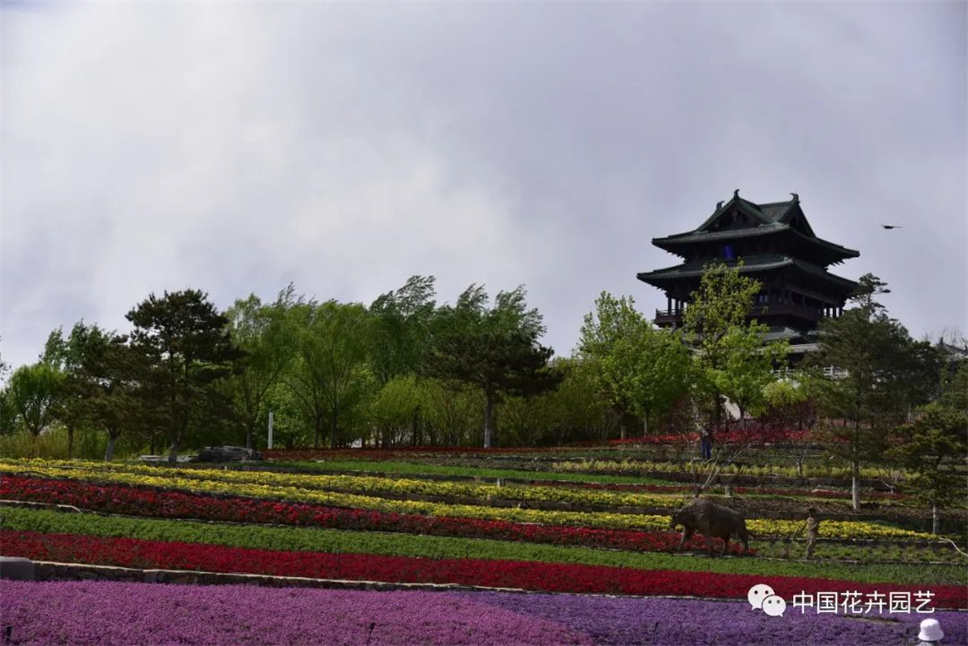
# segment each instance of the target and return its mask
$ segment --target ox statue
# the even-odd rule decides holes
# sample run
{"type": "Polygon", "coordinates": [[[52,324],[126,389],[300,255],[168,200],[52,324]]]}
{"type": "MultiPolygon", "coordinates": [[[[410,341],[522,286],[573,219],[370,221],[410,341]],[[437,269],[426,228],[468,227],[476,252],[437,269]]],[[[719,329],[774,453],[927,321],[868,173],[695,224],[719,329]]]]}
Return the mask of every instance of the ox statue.
{"type": "Polygon", "coordinates": [[[735,535],[743,543],[745,551],[749,554],[749,534],[747,530],[744,517],[738,512],[732,509],[701,498],[697,498],[672,515],[669,528],[673,530],[678,526],[683,526],[683,531],[679,546],[680,551],[685,543],[697,531],[705,536],[708,546],[710,557],[712,553],[712,539],[717,537],[724,540],[722,554],[726,553],[731,535],[735,535]]]}

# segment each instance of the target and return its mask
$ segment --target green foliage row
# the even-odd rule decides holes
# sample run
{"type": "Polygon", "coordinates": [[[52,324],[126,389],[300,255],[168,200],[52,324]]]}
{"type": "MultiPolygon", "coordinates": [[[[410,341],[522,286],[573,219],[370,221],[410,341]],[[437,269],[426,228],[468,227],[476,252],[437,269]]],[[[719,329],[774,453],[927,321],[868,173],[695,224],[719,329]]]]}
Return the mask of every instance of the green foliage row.
{"type": "Polygon", "coordinates": [[[653,553],[642,553],[486,540],[298,528],[239,525],[115,517],[13,508],[3,508],[0,512],[0,521],[4,529],[210,544],[271,550],[310,551],[332,553],[356,553],[433,558],[466,558],[584,564],[645,569],[660,569],[782,576],[833,578],[866,582],[968,584],[968,574],[961,568],[937,566],[825,564],[760,560],[753,558],[708,559],[653,553]]]}

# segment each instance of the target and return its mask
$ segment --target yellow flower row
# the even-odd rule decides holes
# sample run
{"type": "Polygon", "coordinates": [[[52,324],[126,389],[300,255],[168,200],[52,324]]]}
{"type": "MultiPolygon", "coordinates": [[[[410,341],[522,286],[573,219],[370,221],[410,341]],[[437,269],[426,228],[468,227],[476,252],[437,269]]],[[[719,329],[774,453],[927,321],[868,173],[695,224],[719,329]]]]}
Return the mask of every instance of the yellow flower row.
{"type": "MultiPolygon", "coordinates": [[[[30,472],[40,476],[146,486],[178,490],[291,501],[384,512],[561,525],[614,529],[656,530],[667,529],[669,520],[667,516],[590,512],[552,511],[392,500],[369,496],[321,491],[289,486],[278,486],[250,483],[238,483],[182,477],[182,472],[147,469],[148,473],[129,473],[116,469],[90,469],[48,466],[32,461],[28,468],[26,463],[15,464],[10,461],[1,461],[0,468],[1,473],[30,472]]],[[[891,528],[861,521],[825,521],[821,528],[822,536],[833,538],[865,538],[932,539],[929,534],[891,528]]],[[[790,536],[802,527],[803,521],[754,519],[746,521],[750,531],[759,536],[790,536]]]]}
{"type": "MultiPolygon", "coordinates": [[[[162,473],[174,473],[183,478],[287,487],[300,487],[323,490],[371,494],[449,496],[474,500],[509,499],[519,501],[554,502],[615,507],[647,507],[678,508],[688,501],[683,495],[659,495],[626,493],[543,486],[513,485],[501,487],[495,485],[448,482],[414,479],[350,475],[328,475],[294,474],[265,471],[241,471],[210,469],[168,469],[164,467],[108,463],[104,465],[108,471],[150,475],[162,473]]],[[[42,464],[50,468],[95,468],[91,464],[67,461],[17,461],[22,464],[42,464]]]]}

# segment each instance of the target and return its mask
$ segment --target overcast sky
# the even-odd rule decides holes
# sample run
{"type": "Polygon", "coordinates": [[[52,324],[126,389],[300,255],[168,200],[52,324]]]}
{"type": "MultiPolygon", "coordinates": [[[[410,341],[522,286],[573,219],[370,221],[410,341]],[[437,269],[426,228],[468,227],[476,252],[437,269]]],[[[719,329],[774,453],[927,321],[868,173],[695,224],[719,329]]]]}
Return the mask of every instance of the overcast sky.
{"type": "Polygon", "coordinates": [[[304,294],[368,303],[417,274],[437,276],[439,300],[451,301],[471,283],[485,283],[490,293],[524,284],[549,329],[544,341],[567,356],[577,340],[581,319],[601,290],[633,296],[645,313],[666,304],[661,292],[635,279],[636,273],[676,264],[677,258],[651,246],[650,239],[696,228],[736,188],[754,203],[784,200],[795,190],[817,235],[862,252],[833,271],[851,279],[873,271],[894,289],[884,302],[915,336],[966,327],[966,51],[966,2],[446,4],[442,3],[118,3],[34,5],[2,2],[1,231],[3,359],[15,366],[35,360],[49,331],[83,320],[127,331],[124,314],[153,291],[203,288],[221,308],[252,292],[269,301],[291,281],[304,294]],[[905,227],[885,232],[881,222],[905,227]]]}

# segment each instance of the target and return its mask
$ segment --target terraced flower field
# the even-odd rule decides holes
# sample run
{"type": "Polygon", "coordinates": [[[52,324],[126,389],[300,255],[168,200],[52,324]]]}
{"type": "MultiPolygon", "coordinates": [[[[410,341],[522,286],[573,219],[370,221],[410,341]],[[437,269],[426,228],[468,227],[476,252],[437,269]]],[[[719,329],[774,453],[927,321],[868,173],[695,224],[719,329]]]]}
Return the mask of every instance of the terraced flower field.
{"type": "MultiPolygon", "coordinates": [[[[757,512],[759,501],[794,500],[806,506],[816,493],[808,489],[759,487],[734,491],[754,538],[750,555],[732,542],[727,557],[707,557],[705,538],[696,536],[679,552],[679,535],[669,530],[669,513],[690,500],[688,488],[676,483],[568,472],[565,478],[546,477],[548,472],[429,466],[394,453],[390,462],[351,460],[336,454],[330,464],[273,461],[241,470],[200,466],[171,468],[136,464],[25,460],[0,460],[0,543],[4,555],[74,566],[59,571],[143,580],[145,569],[276,576],[278,585],[365,587],[364,580],[405,587],[446,586],[446,591],[273,590],[229,587],[182,587],[112,582],[2,583],[3,617],[17,617],[18,644],[37,644],[93,629],[65,623],[57,628],[33,618],[27,600],[66,609],[76,599],[143,599],[142,635],[105,628],[97,643],[239,643],[231,629],[217,637],[205,627],[152,642],[151,626],[176,607],[191,624],[200,616],[232,616],[239,608],[289,604],[270,620],[255,611],[238,620],[261,634],[245,643],[321,643],[336,624],[345,631],[338,643],[546,643],[550,644],[741,643],[909,643],[912,627],[931,609],[950,636],[965,636],[968,623],[968,557],[932,535],[892,525],[889,517],[824,520],[815,560],[802,561],[803,545],[795,536],[804,522],[771,518],[757,512]],[[823,613],[793,601],[833,594],[841,597],[907,599],[909,607],[823,613]],[[762,582],[787,603],[785,616],[770,617],[746,603],[748,589],[762,582]],[[293,626],[312,598],[334,615],[327,621],[314,616],[299,633],[293,626]],[[731,626],[725,635],[711,637],[708,629],[717,621],[731,626]],[[703,618],[685,631],[676,628],[685,616],[703,618]],[[513,589],[517,593],[474,590],[513,589]]],[[[902,494],[891,493],[884,502],[907,504],[902,494]]],[[[828,505],[842,504],[841,492],[829,492],[828,505]]]]}

